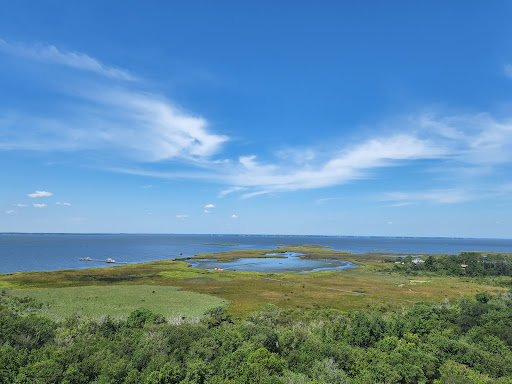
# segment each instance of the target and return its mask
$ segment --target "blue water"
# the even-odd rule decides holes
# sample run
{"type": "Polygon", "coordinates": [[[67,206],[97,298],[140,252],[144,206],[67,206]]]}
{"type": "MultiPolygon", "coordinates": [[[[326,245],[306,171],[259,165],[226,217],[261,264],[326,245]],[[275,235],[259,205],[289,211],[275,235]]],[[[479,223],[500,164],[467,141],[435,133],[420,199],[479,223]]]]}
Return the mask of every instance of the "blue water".
{"type": "Polygon", "coordinates": [[[122,262],[135,263],[192,256],[201,253],[219,252],[237,249],[273,249],[280,244],[319,244],[329,246],[336,250],[358,253],[363,253],[377,249],[384,253],[444,253],[453,254],[465,251],[512,252],[512,239],[472,239],[361,237],[305,236],[226,235],[165,235],[125,234],[0,234],[0,273],[7,273],[19,271],[32,271],[70,269],[110,266],[104,263],[79,261],[79,258],[90,257],[96,259],[104,259],[111,258],[122,262]],[[199,243],[237,244],[237,246],[208,245],[199,243]]]}
{"type": "Polygon", "coordinates": [[[270,253],[268,255],[280,256],[280,258],[249,258],[237,259],[226,261],[218,261],[215,259],[207,259],[188,261],[192,266],[211,270],[215,268],[219,268],[225,270],[239,270],[257,272],[312,272],[330,270],[337,270],[357,267],[358,266],[347,261],[320,259],[304,259],[299,257],[300,253],[288,252],[276,254],[270,253]]]}

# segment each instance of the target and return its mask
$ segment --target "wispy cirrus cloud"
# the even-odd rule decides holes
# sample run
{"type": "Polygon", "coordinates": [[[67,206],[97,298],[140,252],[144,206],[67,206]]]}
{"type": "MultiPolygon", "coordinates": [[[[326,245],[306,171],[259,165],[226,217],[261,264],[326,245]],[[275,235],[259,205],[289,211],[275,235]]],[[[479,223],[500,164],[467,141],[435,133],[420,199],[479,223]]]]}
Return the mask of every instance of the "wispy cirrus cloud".
{"type": "MultiPolygon", "coordinates": [[[[222,197],[239,192],[244,199],[272,193],[322,188],[351,183],[375,177],[379,168],[417,166],[420,172],[446,174],[446,179],[476,179],[483,178],[501,166],[512,163],[512,122],[506,119],[500,120],[484,113],[474,115],[451,115],[419,114],[397,124],[396,133],[368,139],[355,144],[350,143],[328,152],[321,150],[307,149],[308,156],[300,161],[289,161],[295,157],[289,154],[284,158],[279,152],[273,160],[261,161],[255,156],[242,156],[236,161],[220,162],[213,167],[182,174],[146,171],[123,171],[149,176],[168,178],[182,177],[202,179],[231,186],[221,191],[217,197],[222,197]]],[[[443,203],[455,203],[473,200],[485,195],[480,191],[467,192],[472,188],[461,189],[454,187],[448,188],[432,188],[428,193],[392,192],[389,196],[393,206],[411,205],[423,201],[443,203]]]]}
{"type": "Polygon", "coordinates": [[[61,206],[65,206],[70,207],[71,205],[70,203],[66,202],[57,202],[54,204],[61,206]]]}
{"type": "Polygon", "coordinates": [[[106,66],[99,61],[82,53],[62,51],[53,46],[33,46],[29,47],[7,43],[5,40],[0,40],[0,51],[30,60],[43,60],[51,64],[60,64],[79,69],[57,87],[47,91],[62,93],[68,100],[64,108],[58,105],[49,104],[44,116],[38,116],[27,110],[20,109],[0,110],[0,150],[65,151],[101,151],[110,155],[143,162],[152,162],[173,159],[181,159],[191,163],[199,163],[219,152],[222,145],[230,138],[210,132],[207,120],[184,110],[168,99],[158,94],[141,89],[139,84],[125,81],[120,84],[117,80],[133,80],[133,77],[123,70],[106,66]],[[100,75],[97,82],[81,75],[90,72],[100,75]]]}
{"type": "Polygon", "coordinates": [[[487,113],[441,116],[434,114],[424,114],[411,119],[411,124],[423,132],[427,132],[439,143],[448,148],[451,157],[465,164],[480,166],[512,162],[512,153],[509,149],[512,144],[512,118],[498,119],[487,113]]]}
{"type": "Polygon", "coordinates": [[[218,195],[219,198],[225,197],[227,195],[232,193],[246,190],[247,188],[239,186],[234,186],[236,187],[230,187],[221,191],[218,195]]]}
{"type": "Polygon", "coordinates": [[[6,53],[39,61],[58,64],[78,69],[92,72],[109,78],[127,81],[134,81],[138,79],[126,71],[118,68],[108,66],[93,58],[83,53],[60,50],[53,45],[36,44],[31,46],[8,42],[0,38],[0,50],[6,53]]]}
{"type": "MultiPolygon", "coordinates": [[[[429,113],[411,117],[397,124],[396,134],[372,138],[355,145],[348,145],[330,154],[308,151],[308,160],[298,164],[291,162],[260,163],[255,156],[241,157],[237,166],[232,169],[227,181],[233,186],[219,196],[243,190],[242,199],[270,193],[335,186],[373,177],[379,168],[390,167],[400,167],[414,165],[426,172],[432,167],[438,167],[437,173],[450,173],[451,177],[465,177],[474,181],[496,171],[500,167],[512,164],[512,119],[498,119],[486,113],[470,115],[445,115],[429,113]],[[429,160],[428,166],[421,166],[424,160],[429,160]],[[313,160],[324,157],[323,162],[313,160]]],[[[444,203],[454,203],[473,200],[485,195],[480,190],[470,193],[466,190],[453,187],[409,195],[406,193],[394,195],[397,205],[416,204],[417,200],[444,203]]]]}
{"type": "Polygon", "coordinates": [[[400,134],[385,138],[372,139],[355,146],[341,150],[323,163],[317,164],[307,164],[300,167],[290,167],[258,163],[255,156],[241,157],[238,166],[230,182],[242,188],[255,188],[259,190],[245,193],[243,197],[247,198],[267,193],[320,188],[343,184],[355,180],[367,178],[370,170],[377,168],[400,165],[401,162],[423,159],[441,158],[446,155],[445,149],[426,139],[420,139],[412,135],[400,134]]]}
{"type": "Polygon", "coordinates": [[[228,140],[227,136],[210,133],[207,128],[208,123],[205,119],[193,116],[176,107],[169,101],[157,96],[124,90],[100,88],[83,95],[90,104],[86,110],[79,108],[67,115],[51,118],[46,117],[28,116],[22,113],[12,113],[0,123],[1,134],[0,149],[7,150],[62,151],[73,151],[88,150],[111,151],[122,157],[145,162],[152,162],[173,159],[184,159],[195,163],[218,152],[223,144],[228,140]]]}
{"type": "MultiPolygon", "coordinates": [[[[19,45],[0,40],[0,51],[21,58],[74,68],[73,75],[79,86],[62,82],[58,91],[63,92],[69,101],[64,109],[55,104],[44,116],[37,116],[26,110],[0,111],[0,150],[67,151],[99,151],[108,158],[102,168],[118,172],[162,178],[187,178],[204,180],[225,186],[217,196],[224,197],[233,193],[248,198],[272,193],[331,187],[374,177],[379,169],[414,165],[426,171],[425,163],[443,169],[458,169],[458,175],[466,169],[477,169],[483,173],[495,172],[498,165],[512,164],[512,119],[494,117],[490,114],[456,115],[421,113],[399,123],[388,133],[375,134],[372,138],[329,146],[329,150],[287,145],[285,149],[276,150],[273,157],[264,158],[249,154],[233,159],[220,159],[224,145],[230,140],[229,136],[212,132],[209,120],[179,107],[175,101],[142,88],[143,84],[127,71],[107,65],[85,53],[67,51],[51,45],[19,45]],[[163,165],[176,160],[179,165],[185,164],[189,171],[167,171],[163,165]],[[133,166],[115,167],[110,159],[128,159],[133,166]],[[99,81],[90,81],[91,73],[98,76],[99,81]],[[90,76],[81,78],[82,71],[90,76]]],[[[443,189],[431,188],[429,193],[406,196],[396,196],[395,205],[418,201],[441,201],[453,203],[475,199],[478,193],[455,193],[456,187],[443,189]]],[[[506,74],[511,67],[505,66],[506,74]]]]}

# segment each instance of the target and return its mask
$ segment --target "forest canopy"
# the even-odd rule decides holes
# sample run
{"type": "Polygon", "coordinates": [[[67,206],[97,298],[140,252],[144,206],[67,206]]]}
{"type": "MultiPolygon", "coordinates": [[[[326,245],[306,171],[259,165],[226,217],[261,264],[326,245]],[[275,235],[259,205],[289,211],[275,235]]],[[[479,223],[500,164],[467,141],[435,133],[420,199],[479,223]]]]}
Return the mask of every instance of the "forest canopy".
{"type": "Polygon", "coordinates": [[[194,323],[186,319],[172,323],[160,315],[142,308],[133,312],[124,320],[106,316],[95,320],[72,316],[64,321],[56,322],[32,314],[39,304],[33,299],[10,295],[8,290],[3,290],[0,297],[0,383],[279,383],[512,383],[512,296],[509,292],[498,295],[479,293],[473,298],[465,297],[453,303],[422,303],[390,313],[375,311],[359,311],[344,313],[335,310],[285,311],[271,304],[261,307],[246,319],[235,319],[222,307],[210,310],[200,322],[194,323]]]}

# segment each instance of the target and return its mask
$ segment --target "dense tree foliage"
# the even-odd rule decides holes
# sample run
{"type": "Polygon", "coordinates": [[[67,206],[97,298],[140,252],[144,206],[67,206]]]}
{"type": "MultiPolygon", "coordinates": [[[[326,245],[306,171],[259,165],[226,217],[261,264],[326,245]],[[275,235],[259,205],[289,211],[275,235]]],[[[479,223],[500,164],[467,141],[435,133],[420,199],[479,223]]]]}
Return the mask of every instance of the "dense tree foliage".
{"type": "Polygon", "coordinates": [[[512,277],[512,257],[500,254],[484,254],[477,252],[464,252],[454,255],[448,255],[440,257],[436,257],[432,255],[428,257],[421,263],[416,263],[411,256],[409,256],[395,263],[394,270],[409,273],[425,271],[455,276],[467,276],[471,277],[494,276],[507,276],[512,277]]]}
{"type": "Polygon", "coordinates": [[[144,309],[134,311],[125,321],[105,317],[93,321],[74,316],[58,324],[30,313],[36,303],[9,295],[4,291],[0,296],[0,383],[127,383],[161,384],[166,383],[196,384],[245,383],[321,384],[326,383],[512,383],[512,294],[497,295],[480,294],[473,298],[463,298],[456,303],[420,303],[398,312],[386,313],[356,312],[345,314],[332,310],[318,310],[310,313],[286,312],[272,305],[265,305],[246,320],[233,319],[225,309],[217,308],[209,312],[201,323],[170,324],[160,316],[144,309]]]}

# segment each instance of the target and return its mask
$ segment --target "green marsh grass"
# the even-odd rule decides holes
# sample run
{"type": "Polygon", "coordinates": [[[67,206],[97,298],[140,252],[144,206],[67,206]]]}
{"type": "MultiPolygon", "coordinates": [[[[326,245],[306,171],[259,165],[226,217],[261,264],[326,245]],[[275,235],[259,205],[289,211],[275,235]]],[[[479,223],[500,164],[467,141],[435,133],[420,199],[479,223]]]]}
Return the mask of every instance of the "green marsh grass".
{"type": "Polygon", "coordinates": [[[109,286],[90,286],[12,291],[11,294],[31,297],[44,304],[38,314],[57,320],[62,320],[76,313],[89,318],[98,318],[104,315],[108,315],[115,318],[125,318],[134,310],[144,308],[163,315],[168,318],[184,317],[188,318],[201,317],[206,311],[215,307],[227,305],[227,301],[218,297],[193,292],[181,291],[176,287],[137,285],[113,285],[109,286]]]}
{"type": "MultiPolygon", "coordinates": [[[[205,301],[219,299],[226,300],[230,313],[243,318],[266,303],[272,303],[285,310],[333,309],[344,311],[367,309],[379,304],[391,308],[412,305],[412,303],[400,300],[421,301],[455,300],[463,296],[485,291],[492,292],[506,289],[474,281],[465,281],[458,277],[430,275],[426,277],[418,276],[405,276],[395,272],[387,272],[389,257],[378,253],[356,254],[334,251],[324,246],[295,246],[287,245],[274,250],[264,250],[230,251],[218,254],[208,254],[198,255],[193,258],[216,258],[224,260],[245,257],[267,257],[266,253],[295,252],[303,253],[305,258],[330,258],[350,261],[360,267],[342,270],[307,273],[263,273],[239,271],[210,271],[198,268],[193,268],[182,259],[159,261],[124,266],[48,272],[31,272],[0,275],[0,287],[26,290],[22,294],[38,295],[50,288],[83,287],[103,287],[106,296],[97,298],[98,305],[107,300],[109,289],[133,289],[132,296],[144,298],[147,293],[136,293],[141,289],[173,287],[168,291],[206,294],[205,301]],[[285,281],[273,281],[266,278],[271,278],[285,281]],[[356,292],[372,295],[362,295],[356,292]]],[[[113,296],[109,299],[112,307],[125,305],[125,299],[120,296],[113,296]]],[[[60,301],[66,299],[56,294],[54,304],[58,309],[60,301]]],[[[96,314],[103,311],[90,309],[91,313],[96,314]]],[[[189,307],[195,306],[194,301],[190,301],[189,307]]],[[[165,315],[169,312],[155,310],[165,315]]],[[[49,306],[48,315],[53,311],[49,306]]],[[[147,309],[154,310],[146,305],[147,309]]]]}

